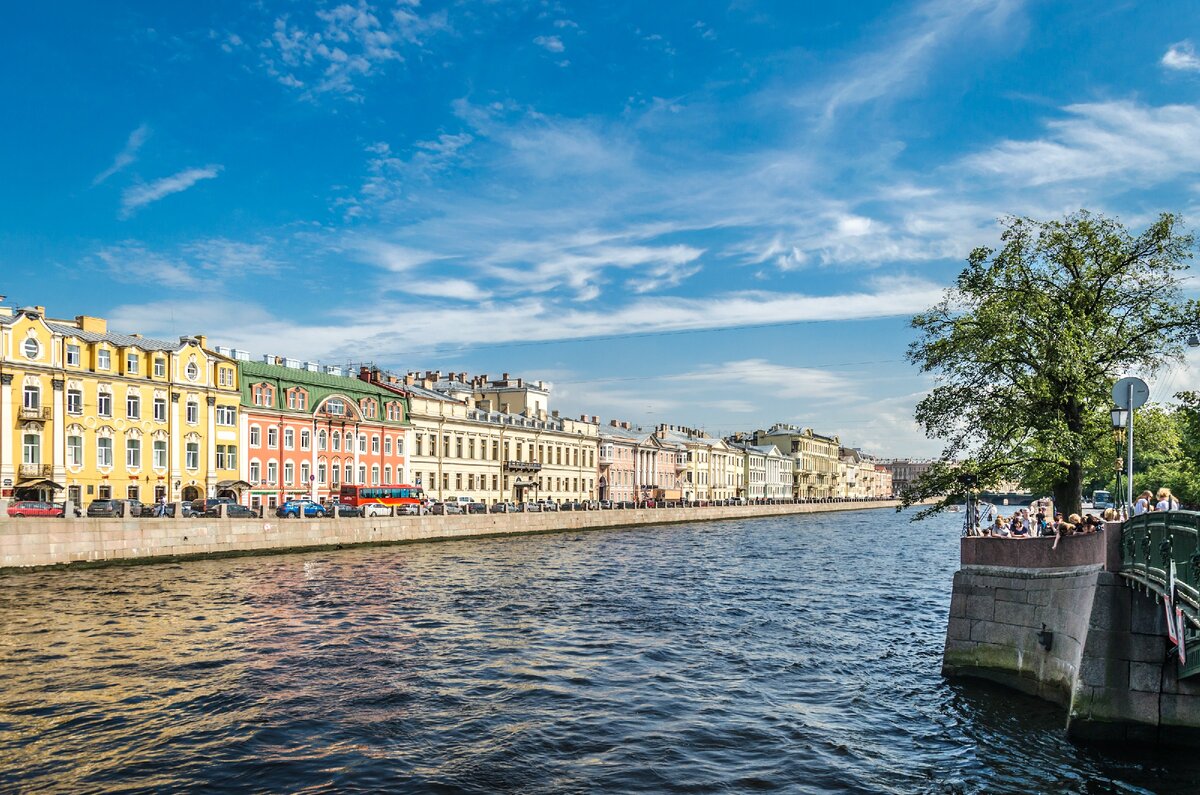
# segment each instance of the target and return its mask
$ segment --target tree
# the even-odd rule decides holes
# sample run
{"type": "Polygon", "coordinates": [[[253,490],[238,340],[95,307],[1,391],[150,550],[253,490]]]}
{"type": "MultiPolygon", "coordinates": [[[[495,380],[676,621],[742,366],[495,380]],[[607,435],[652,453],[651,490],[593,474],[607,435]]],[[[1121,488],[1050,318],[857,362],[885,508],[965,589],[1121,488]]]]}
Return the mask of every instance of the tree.
{"type": "Polygon", "coordinates": [[[1116,220],[1081,211],[1056,221],[1008,217],[999,252],[982,246],[970,253],[968,264],[940,302],[911,319],[919,337],[908,348],[909,361],[935,376],[935,387],[917,404],[915,417],[928,436],[945,440],[942,458],[904,495],[907,504],[935,496],[942,498],[931,510],[938,510],[962,499],[971,475],[982,489],[1013,480],[1032,490],[1052,492],[1056,504],[1069,512],[1080,510],[1084,478],[1112,466],[1111,389],[1117,378],[1133,371],[1147,376],[1182,356],[1186,336],[1200,330],[1200,303],[1182,298],[1181,287],[1194,244],[1176,215],[1164,214],[1135,238],[1116,220]]]}

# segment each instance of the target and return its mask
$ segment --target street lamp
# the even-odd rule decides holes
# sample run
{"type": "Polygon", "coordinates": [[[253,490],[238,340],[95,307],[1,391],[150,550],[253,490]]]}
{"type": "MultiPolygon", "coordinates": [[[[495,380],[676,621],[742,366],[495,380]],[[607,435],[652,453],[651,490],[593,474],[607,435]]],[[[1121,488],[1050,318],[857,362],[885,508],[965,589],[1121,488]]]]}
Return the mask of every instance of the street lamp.
{"type": "Polygon", "coordinates": [[[1124,494],[1121,489],[1121,454],[1120,447],[1122,433],[1129,419],[1130,410],[1119,406],[1114,406],[1110,411],[1111,421],[1116,449],[1116,484],[1115,488],[1116,500],[1122,503],[1122,509],[1128,509],[1123,498],[1124,494]]]}

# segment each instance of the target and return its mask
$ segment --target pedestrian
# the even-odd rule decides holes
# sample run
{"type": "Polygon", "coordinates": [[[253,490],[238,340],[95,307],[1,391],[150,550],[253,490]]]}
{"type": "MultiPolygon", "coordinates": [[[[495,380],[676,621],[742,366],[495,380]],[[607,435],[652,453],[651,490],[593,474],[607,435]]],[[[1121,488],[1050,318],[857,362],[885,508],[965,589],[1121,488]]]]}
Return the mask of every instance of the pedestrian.
{"type": "Polygon", "coordinates": [[[1152,509],[1152,505],[1151,501],[1153,497],[1152,493],[1148,490],[1141,493],[1134,505],[1133,515],[1140,515],[1148,512],[1152,509]]]}
{"type": "Polygon", "coordinates": [[[1169,488],[1161,487],[1157,493],[1157,502],[1155,506],[1155,511],[1171,511],[1179,509],[1179,502],[1173,496],[1169,488]]]}

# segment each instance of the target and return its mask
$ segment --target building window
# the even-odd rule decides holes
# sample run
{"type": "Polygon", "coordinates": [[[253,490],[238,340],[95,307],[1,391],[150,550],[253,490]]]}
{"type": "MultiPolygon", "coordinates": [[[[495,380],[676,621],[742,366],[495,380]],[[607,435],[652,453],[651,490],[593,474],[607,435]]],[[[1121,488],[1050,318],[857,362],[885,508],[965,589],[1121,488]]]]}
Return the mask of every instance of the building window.
{"type": "Polygon", "coordinates": [[[187,442],[185,450],[185,465],[187,469],[192,470],[199,469],[199,442],[187,442]]]}
{"type": "Polygon", "coordinates": [[[155,397],[153,401],[153,417],[156,422],[167,422],[167,402],[165,397],[155,397]]]}
{"type": "Polygon", "coordinates": [[[385,484],[392,484],[392,470],[390,465],[386,465],[383,470],[383,478],[385,484]]]}
{"type": "Polygon", "coordinates": [[[216,467],[219,469],[224,469],[228,468],[226,465],[226,445],[216,445],[215,454],[216,452],[216,467]]]}
{"type": "Polygon", "coordinates": [[[392,437],[389,436],[384,438],[384,452],[387,456],[392,454],[392,437]]]}
{"type": "Polygon", "coordinates": [[[300,449],[306,451],[311,449],[311,432],[307,429],[302,429],[300,433],[300,449]]]}
{"type": "Polygon", "coordinates": [[[30,359],[36,359],[40,353],[40,345],[37,340],[33,338],[28,338],[23,345],[23,351],[26,357],[30,359]]]}
{"type": "Polygon", "coordinates": [[[111,467],[113,464],[113,446],[112,439],[107,437],[101,437],[97,439],[97,466],[102,467],[111,467]]]}
{"type": "Polygon", "coordinates": [[[360,465],[358,469],[358,484],[366,484],[366,465],[360,465]]]}
{"type": "Polygon", "coordinates": [[[267,430],[267,447],[273,449],[278,447],[278,429],[274,427],[269,427],[267,430]]]}
{"type": "Polygon", "coordinates": [[[111,354],[109,350],[101,348],[97,353],[97,368],[101,370],[109,370],[111,366],[111,354]]]}
{"type": "Polygon", "coordinates": [[[140,492],[140,487],[135,485],[127,486],[127,499],[135,501],[139,500],[140,492]]]}
{"type": "Polygon", "coordinates": [[[219,385],[223,387],[230,387],[234,386],[234,373],[233,369],[226,367],[221,367],[219,370],[219,385]]]}
{"type": "Polygon", "coordinates": [[[194,381],[199,377],[199,369],[196,363],[193,361],[187,364],[185,372],[188,379],[194,381]]]}
{"type": "Polygon", "coordinates": [[[66,364],[69,366],[79,366],[80,362],[80,346],[76,344],[68,344],[66,347],[66,364]]]}
{"type": "Polygon", "coordinates": [[[112,397],[111,393],[104,391],[99,391],[97,397],[97,415],[104,417],[112,417],[112,397]]]}
{"type": "Polygon", "coordinates": [[[40,456],[40,434],[23,434],[23,454],[22,463],[28,465],[39,465],[41,461],[40,456]]]}
{"type": "Polygon", "coordinates": [[[126,375],[137,375],[139,368],[139,364],[138,355],[135,353],[128,353],[126,361],[126,375]]]}
{"type": "Polygon", "coordinates": [[[317,433],[317,449],[324,452],[327,448],[327,435],[326,431],[322,430],[317,433]]]}
{"type": "Polygon", "coordinates": [[[40,406],[40,387],[33,385],[25,385],[23,393],[23,407],[26,409],[37,410],[40,406]]]}
{"type": "Polygon", "coordinates": [[[339,398],[332,398],[326,402],[326,411],[330,414],[339,415],[344,415],[346,410],[345,401],[339,398]]]}
{"type": "Polygon", "coordinates": [[[154,377],[162,378],[166,376],[166,359],[159,357],[154,359],[153,370],[154,377]]]}
{"type": "Polygon", "coordinates": [[[69,467],[83,467],[83,437],[78,435],[69,435],[66,440],[66,462],[69,467]]]}
{"type": "Polygon", "coordinates": [[[353,464],[346,463],[344,469],[344,476],[345,474],[344,483],[353,483],[353,464]]]}
{"type": "MultiPolygon", "coordinates": [[[[367,436],[364,432],[358,436],[358,447],[360,453],[366,453],[367,436]]],[[[374,452],[378,452],[377,439],[376,444],[374,452]]]]}
{"type": "Polygon", "coordinates": [[[83,396],[81,390],[75,389],[69,389],[66,394],[66,409],[68,413],[77,415],[82,414],[83,396]]]}
{"type": "Polygon", "coordinates": [[[193,398],[189,398],[186,405],[186,422],[193,425],[197,424],[199,420],[199,404],[197,400],[193,398]]]}
{"type": "Polygon", "coordinates": [[[259,426],[256,425],[249,428],[249,443],[251,447],[261,447],[261,430],[259,426]]]}
{"type": "Polygon", "coordinates": [[[134,438],[128,438],[126,441],[126,467],[132,469],[140,468],[140,458],[141,450],[140,439],[134,438]]]}
{"type": "Polygon", "coordinates": [[[140,419],[140,396],[135,392],[127,393],[127,418],[132,419],[140,419]]]}
{"type": "Polygon", "coordinates": [[[380,467],[377,465],[373,465],[371,472],[371,484],[374,486],[380,486],[380,467]]]}
{"type": "Polygon", "coordinates": [[[217,425],[227,426],[231,427],[236,425],[236,407],[232,406],[222,406],[218,405],[215,411],[215,421],[217,425]]]}
{"type": "Polygon", "coordinates": [[[333,451],[341,452],[341,435],[339,431],[334,431],[332,434],[332,447],[333,451]]]}
{"type": "Polygon", "coordinates": [[[284,449],[290,450],[294,449],[295,438],[295,434],[294,430],[289,428],[284,431],[283,436],[283,443],[284,449]]]}
{"type": "Polygon", "coordinates": [[[253,485],[261,485],[261,466],[259,462],[255,461],[250,461],[248,469],[248,473],[250,481],[253,485]]]}
{"type": "Polygon", "coordinates": [[[327,481],[327,467],[325,463],[318,463],[317,474],[317,480],[320,485],[325,485],[327,481]]]}
{"type": "Polygon", "coordinates": [[[167,441],[163,440],[155,440],[152,447],[153,465],[154,469],[166,469],[167,465],[167,441]]]}
{"type": "Polygon", "coordinates": [[[310,481],[311,471],[310,464],[307,462],[301,462],[300,472],[302,485],[308,485],[310,481]]]}

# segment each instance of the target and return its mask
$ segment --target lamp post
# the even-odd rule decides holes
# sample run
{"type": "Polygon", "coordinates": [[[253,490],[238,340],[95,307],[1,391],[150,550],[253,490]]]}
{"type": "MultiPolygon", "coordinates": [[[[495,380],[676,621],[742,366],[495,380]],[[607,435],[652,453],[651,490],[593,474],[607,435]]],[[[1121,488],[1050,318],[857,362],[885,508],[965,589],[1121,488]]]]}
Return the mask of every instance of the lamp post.
{"type": "Polygon", "coordinates": [[[1114,434],[1114,441],[1116,448],[1116,483],[1114,491],[1116,495],[1116,500],[1120,502],[1122,510],[1127,510],[1129,504],[1125,500],[1121,488],[1121,457],[1120,452],[1121,434],[1129,420],[1130,410],[1119,406],[1115,406],[1110,410],[1111,422],[1114,434]]]}

